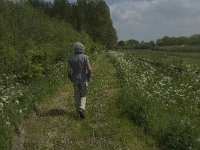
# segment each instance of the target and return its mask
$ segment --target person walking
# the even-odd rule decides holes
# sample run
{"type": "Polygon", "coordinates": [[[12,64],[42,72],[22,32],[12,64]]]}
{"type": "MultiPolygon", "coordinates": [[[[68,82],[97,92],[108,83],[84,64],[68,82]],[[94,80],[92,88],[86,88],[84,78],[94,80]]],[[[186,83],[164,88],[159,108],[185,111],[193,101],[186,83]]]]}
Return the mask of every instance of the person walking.
{"type": "Polygon", "coordinates": [[[78,42],[74,43],[74,53],[69,59],[68,63],[68,67],[67,71],[68,73],[68,77],[71,81],[73,84],[75,99],[76,112],[78,113],[79,117],[83,119],[85,118],[85,114],[86,98],[88,82],[90,81],[92,71],[88,56],[84,54],[84,46],[81,42],[78,42]]]}

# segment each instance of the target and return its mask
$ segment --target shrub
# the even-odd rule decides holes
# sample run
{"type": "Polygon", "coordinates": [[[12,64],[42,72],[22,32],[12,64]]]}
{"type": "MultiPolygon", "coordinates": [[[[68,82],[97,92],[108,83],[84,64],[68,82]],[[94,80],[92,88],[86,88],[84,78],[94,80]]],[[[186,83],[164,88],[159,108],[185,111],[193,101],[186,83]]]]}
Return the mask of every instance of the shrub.
{"type": "Polygon", "coordinates": [[[160,139],[159,138],[159,143],[163,149],[178,150],[198,149],[197,148],[198,146],[196,134],[194,131],[193,126],[187,122],[184,121],[174,120],[170,125],[165,131],[161,132],[162,133],[160,139]]]}

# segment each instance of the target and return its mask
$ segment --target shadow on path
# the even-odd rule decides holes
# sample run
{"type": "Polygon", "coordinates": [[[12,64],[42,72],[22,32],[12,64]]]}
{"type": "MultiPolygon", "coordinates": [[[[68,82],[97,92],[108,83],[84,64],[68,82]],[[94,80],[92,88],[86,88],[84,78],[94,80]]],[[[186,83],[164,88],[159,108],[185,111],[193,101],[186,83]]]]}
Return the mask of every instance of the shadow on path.
{"type": "Polygon", "coordinates": [[[66,115],[72,118],[77,119],[77,115],[75,114],[76,113],[63,108],[52,108],[46,111],[42,112],[39,113],[40,118],[41,117],[45,117],[52,116],[50,117],[62,116],[66,116],[66,115]]]}

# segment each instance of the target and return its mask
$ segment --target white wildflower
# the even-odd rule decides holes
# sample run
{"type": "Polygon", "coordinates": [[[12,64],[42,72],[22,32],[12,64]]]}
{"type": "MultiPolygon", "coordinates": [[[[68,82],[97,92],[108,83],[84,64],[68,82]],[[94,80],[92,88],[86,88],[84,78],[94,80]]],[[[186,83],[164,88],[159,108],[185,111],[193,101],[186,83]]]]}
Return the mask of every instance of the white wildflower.
{"type": "Polygon", "coordinates": [[[6,103],[8,103],[8,101],[7,101],[9,97],[8,96],[4,96],[0,98],[2,99],[2,101],[6,103]]]}
{"type": "Polygon", "coordinates": [[[8,121],[6,121],[6,125],[9,126],[10,126],[10,122],[8,121]]]}
{"type": "Polygon", "coordinates": [[[19,111],[20,115],[22,112],[22,110],[20,108],[19,111]]]}

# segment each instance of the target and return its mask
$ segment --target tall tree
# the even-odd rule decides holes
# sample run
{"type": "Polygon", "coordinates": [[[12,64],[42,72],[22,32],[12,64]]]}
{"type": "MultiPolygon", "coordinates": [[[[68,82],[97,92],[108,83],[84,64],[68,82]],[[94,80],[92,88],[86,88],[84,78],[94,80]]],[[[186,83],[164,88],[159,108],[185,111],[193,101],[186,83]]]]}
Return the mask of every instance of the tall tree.
{"type": "Polygon", "coordinates": [[[69,21],[70,15],[70,4],[68,0],[54,0],[52,11],[52,15],[55,17],[60,18],[58,19],[62,19],[66,21],[69,21]]]}
{"type": "Polygon", "coordinates": [[[87,2],[87,6],[88,8],[86,14],[86,30],[92,37],[95,41],[100,43],[104,45],[108,48],[112,48],[116,46],[117,42],[117,34],[115,29],[114,29],[110,15],[110,11],[105,1],[101,0],[88,0],[87,2]]]}
{"type": "Polygon", "coordinates": [[[110,16],[110,12],[109,8],[104,0],[78,0],[76,1],[78,2],[70,4],[68,0],[54,0],[53,4],[47,3],[43,1],[45,0],[27,0],[36,8],[43,9],[47,14],[53,17],[55,17],[71,24],[75,30],[76,29],[79,32],[85,32],[89,34],[95,42],[99,43],[110,49],[115,47],[117,44],[117,33],[113,26],[113,24],[110,16]]]}

